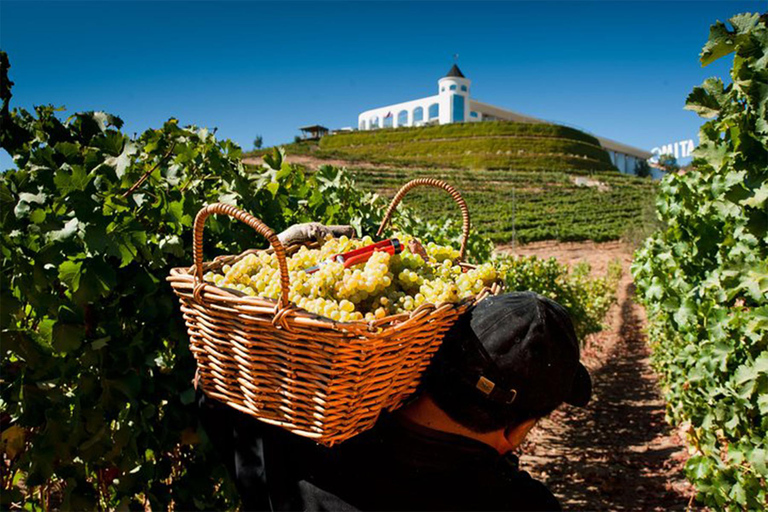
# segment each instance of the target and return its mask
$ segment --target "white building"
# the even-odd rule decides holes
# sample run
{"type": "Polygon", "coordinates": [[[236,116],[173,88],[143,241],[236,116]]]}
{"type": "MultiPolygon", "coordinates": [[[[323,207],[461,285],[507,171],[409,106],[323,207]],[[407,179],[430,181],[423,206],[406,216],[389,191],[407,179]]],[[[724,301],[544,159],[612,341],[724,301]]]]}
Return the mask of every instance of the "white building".
{"type": "MultiPolygon", "coordinates": [[[[474,122],[498,120],[537,123],[549,123],[546,121],[487,104],[470,98],[471,81],[465,77],[455,63],[447,74],[438,80],[438,94],[428,97],[364,111],[358,117],[358,129],[363,130],[430,125],[463,122],[474,122]]],[[[629,146],[606,138],[596,137],[609,155],[613,164],[623,173],[633,174],[641,161],[645,161],[653,156],[651,152],[629,146]]]]}

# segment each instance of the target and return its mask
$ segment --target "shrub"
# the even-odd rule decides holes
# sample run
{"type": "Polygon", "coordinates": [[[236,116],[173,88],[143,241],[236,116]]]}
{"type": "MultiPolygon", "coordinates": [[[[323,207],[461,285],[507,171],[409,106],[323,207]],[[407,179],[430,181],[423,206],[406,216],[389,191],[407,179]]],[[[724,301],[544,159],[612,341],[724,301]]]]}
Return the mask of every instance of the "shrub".
{"type": "Polygon", "coordinates": [[[619,261],[611,262],[607,274],[601,277],[590,277],[590,265],[585,262],[571,268],[557,262],[555,258],[543,259],[534,256],[524,257],[516,257],[501,255],[496,258],[497,263],[502,269],[502,277],[505,283],[505,292],[533,290],[554,300],[567,309],[572,320],[578,337],[582,342],[586,335],[601,331],[603,327],[602,321],[609,308],[615,301],[615,292],[622,270],[619,261]]]}

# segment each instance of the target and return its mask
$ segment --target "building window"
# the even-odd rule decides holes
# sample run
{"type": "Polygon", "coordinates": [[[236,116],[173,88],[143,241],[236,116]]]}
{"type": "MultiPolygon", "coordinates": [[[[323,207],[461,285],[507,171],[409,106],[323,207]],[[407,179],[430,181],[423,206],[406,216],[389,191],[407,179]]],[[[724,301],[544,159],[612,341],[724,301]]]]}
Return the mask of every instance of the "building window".
{"type": "Polygon", "coordinates": [[[418,107],[414,109],[412,116],[412,124],[415,124],[414,125],[418,122],[422,122],[423,120],[424,112],[422,107],[418,107]]]}
{"type": "Polygon", "coordinates": [[[366,129],[366,125],[365,120],[360,120],[359,123],[359,130],[364,130],[366,129]]]}
{"type": "Polygon", "coordinates": [[[478,117],[478,113],[473,111],[471,112],[470,113],[470,117],[475,118],[477,118],[478,117]]]}
{"type": "Polygon", "coordinates": [[[371,118],[369,128],[370,129],[378,128],[379,126],[379,124],[378,117],[374,116],[375,117],[371,118]]]}
{"type": "Polygon", "coordinates": [[[460,95],[453,95],[453,122],[463,122],[465,119],[465,100],[464,96],[460,95]]]}
{"type": "Polygon", "coordinates": [[[428,108],[428,119],[438,118],[439,116],[439,104],[436,103],[431,105],[428,108]]]}
{"type": "Polygon", "coordinates": [[[442,87],[441,90],[441,92],[444,92],[445,91],[445,87],[442,87]]]}
{"type": "Polygon", "coordinates": [[[461,85],[461,91],[462,91],[466,92],[467,90],[467,89],[466,85],[461,85]]]}
{"type": "Polygon", "coordinates": [[[405,110],[401,110],[398,114],[397,118],[397,122],[398,126],[404,126],[408,125],[408,112],[405,110]]]}
{"type": "Polygon", "coordinates": [[[456,90],[457,88],[458,87],[454,84],[455,85],[450,85],[450,90],[456,90]]]}
{"type": "Polygon", "coordinates": [[[393,120],[394,118],[391,112],[382,118],[383,120],[383,127],[386,128],[391,128],[393,125],[393,120]]]}

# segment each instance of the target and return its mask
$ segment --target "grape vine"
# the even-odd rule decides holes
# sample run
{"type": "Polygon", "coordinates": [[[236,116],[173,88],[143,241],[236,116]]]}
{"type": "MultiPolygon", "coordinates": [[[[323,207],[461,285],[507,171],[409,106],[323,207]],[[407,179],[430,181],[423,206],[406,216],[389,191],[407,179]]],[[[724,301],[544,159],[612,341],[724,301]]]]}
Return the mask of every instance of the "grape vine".
{"type": "Polygon", "coordinates": [[[687,99],[686,107],[711,120],[702,125],[692,171],[668,176],[662,181],[658,207],[659,217],[668,226],[651,237],[637,253],[633,266],[639,297],[648,310],[654,362],[662,377],[670,420],[685,430],[693,453],[685,468],[703,503],[717,510],[765,510],[768,499],[768,65],[768,15],[742,14],[729,19],[730,27],[720,21],[710,28],[710,37],[700,56],[704,66],[733,52],[732,84],[712,77],[694,89],[687,99]]]}

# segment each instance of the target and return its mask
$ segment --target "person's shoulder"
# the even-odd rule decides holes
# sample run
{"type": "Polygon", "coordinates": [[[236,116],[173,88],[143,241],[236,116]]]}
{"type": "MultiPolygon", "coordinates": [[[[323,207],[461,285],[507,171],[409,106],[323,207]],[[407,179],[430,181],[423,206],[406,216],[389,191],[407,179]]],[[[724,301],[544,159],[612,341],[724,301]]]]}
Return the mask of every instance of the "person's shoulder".
{"type": "Polygon", "coordinates": [[[519,470],[516,457],[509,455],[503,459],[504,470],[498,472],[499,478],[496,484],[495,502],[492,507],[499,510],[522,511],[562,511],[559,501],[544,483],[533,478],[528,472],[519,470]]]}

